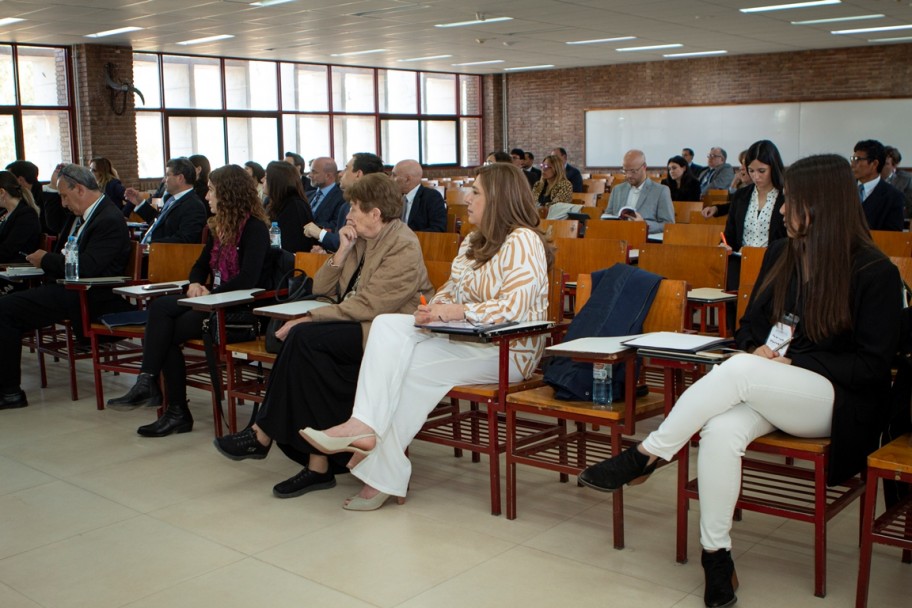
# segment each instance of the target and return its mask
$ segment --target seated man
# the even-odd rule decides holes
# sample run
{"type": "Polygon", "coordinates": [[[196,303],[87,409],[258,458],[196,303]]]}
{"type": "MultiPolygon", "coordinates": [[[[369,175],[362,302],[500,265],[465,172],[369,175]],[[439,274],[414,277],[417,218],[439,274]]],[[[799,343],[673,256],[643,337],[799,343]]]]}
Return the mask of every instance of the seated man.
{"type": "Polygon", "coordinates": [[[161,211],[156,210],[151,203],[151,198],[143,200],[139,192],[131,187],[126,190],[125,197],[134,206],[132,210],[151,225],[141,240],[144,245],[152,242],[163,243],[201,243],[202,231],[207,219],[206,205],[199,198],[193,188],[196,178],[196,170],[190,160],[185,158],[174,158],[167,162],[164,183],[167,194],[163,200],[161,211]]]}
{"type": "Polygon", "coordinates": [[[854,154],[850,159],[854,176],[858,182],[859,195],[864,213],[870,230],[902,231],[904,227],[903,217],[905,200],[901,192],[880,178],[885,163],[886,155],[885,147],[877,140],[862,140],[854,146],[854,154]]]}
{"type": "Polygon", "coordinates": [[[630,150],[625,155],[623,160],[624,182],[612,188],[608,206],[602,219],[618,218],[625,207],[634,210],[631,220],[646,221],[650,235],[663,232],[665,223],[674,223],[675,216],[669,188],[647,178],[645,154],[639,150],[630,150]]]}
{"type": "Polygon", "coordinates": [[[403,209],[403,219],[413,231],[445,232],[447,225],[447,210],[445,202],[441,194],[435,188],[428,188],[420,184],[423,173],[421,165],[416,160],[402,160],[394,168],[391,175],[398,187],[400,192],[405,199],[403,209]]]}
{"type": "Polygon", "coordinates": [[[731,165],[727,163],[727,153],[722,147],[712,147],[707,157],[708,163],[708,167],[702,171],[699,177],[701,196],[706,194],[710,189],[728,189],[734,178],[734,170],[731,165]]]}
{"type": "MultiPolygon", "coordinates": [[[[64,255],[38,250],[25,257],[31,264],[44,270],[45,275],[51,282],[36,288],[10,294],[0,298],[0,377],[0,409],[18,408],[28,406],[26,395],[21,388],[21,337],[26,332],[67,319],[78,323],[80,316],[79,294],[55,281],[64,277],[64,255]]],[[[102,193],[92,172],[83,166],[66,165],[60,170],[57,185],[63,204],[81,221],[74,231],[79,254],[79,272],[81,278],[123,275],[128,262],[131,247],[129,235],[120,209],[102,193]]],[[[88,300],[93,316],[130,309],[129,305],[109,288],[97,287],[88,291],[88,300]]]]}
{"type": "Polygon", "coordinates": [[[912,174],[898,168],[901,162],[902,158],[901,154],[898,149],[892,146],[885,146],[886,156],[885,164],[881,173],[881,176],[884,180],[902,193],[905,199],[904,217],[907,219],[912,217],[912,174]]]}

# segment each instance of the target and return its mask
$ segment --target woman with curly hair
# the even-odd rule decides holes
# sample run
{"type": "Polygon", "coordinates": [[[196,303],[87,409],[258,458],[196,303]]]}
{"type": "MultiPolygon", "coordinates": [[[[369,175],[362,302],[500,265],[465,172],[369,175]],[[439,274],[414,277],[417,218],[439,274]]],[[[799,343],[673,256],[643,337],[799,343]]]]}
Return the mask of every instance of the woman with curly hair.
{"type": "Polygon", "coordinates": [[[104,157],[95,157],[90,162],[89,168],[93,173],[100,188],[105,194],[110,199],[121,209],[124,207],[125,193],[126,189],[119,179],[119,175],[113,166],[110,160],[104,157]]]}
{"type": "Polygon", "coordinates": [[[167,296],[156,299],[151,305],[144,338],[141,372],[135,384],[127,394],[107,402],[114,409],[130,409],[143,405],[158,406],[163,400],[158,384],[158,375],[163,374],[169,409],[156,422],[139,427],[138,432],[141,436],[158,437],[191,431],[193,423],[186,396],[185,364],[181,346],[186,340],[202,337],[202,323],[209,315],[178,304],[179,299],[235,290],[268,286],[270,277],[267,264],[270,247],[267,216],[256,193],[256,183],[244,169],[234,164],[215,169],[209,176],[209,189],[206,197],[213,215],[208,221],[209,235],[206,245],[189,274],[190,283],[186,295],[167,296]]]}

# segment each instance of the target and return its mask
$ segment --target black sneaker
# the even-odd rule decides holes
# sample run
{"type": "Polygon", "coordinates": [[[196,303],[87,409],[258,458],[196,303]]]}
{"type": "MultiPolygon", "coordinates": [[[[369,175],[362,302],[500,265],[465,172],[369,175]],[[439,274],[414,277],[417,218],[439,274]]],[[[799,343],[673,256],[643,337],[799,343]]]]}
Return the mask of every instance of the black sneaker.
{"type": "Polygon", "coordinates": [[[213,444],[220,453],[230,459],[238,461],[246,459],[265,459],[271,447],[271,443],[264,447],[257,439],[256,433],[251,426],[239,432],[231,435],[224,436],[214,439],[213,444]]]}
{"type": "Polygon", "coordinates": [[[324,473],[317,473],[305,467],[303,470],[296,475],[274,486],[273,491],[274,496],[278,498],[290,498],[300,496],[309,492],[314,491],[328,489],[335,487],[336,483],[334,475],[330,472],[324,473]]]}
{"type": "Polygon", "coordinates": [[[588,487],[601,491],[612,492],[618,490],[625,484],[634,485],[641,483],[655,470],[658,459],[648,466],[649,457],[638,452],[636,444],[615,457],[591,466],[582,471],[578,477],[579,482],[588,487]]]}

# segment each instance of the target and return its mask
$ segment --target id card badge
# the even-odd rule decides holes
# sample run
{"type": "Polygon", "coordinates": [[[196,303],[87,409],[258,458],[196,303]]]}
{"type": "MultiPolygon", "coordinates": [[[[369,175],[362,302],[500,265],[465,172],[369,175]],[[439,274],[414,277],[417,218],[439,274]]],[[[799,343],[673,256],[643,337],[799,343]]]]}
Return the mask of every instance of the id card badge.
{"type": "Polygon", "coordinates": [[[789,313],[784,315],[780,321],[772,328],[766,341],[766,346],[777,353],[780,356],[785,356],[794,335],[795,330],[799,320],[799,316],[789,313]]]}
{"type": "Polygon", "coordinates": [[[213,288],[216,288],[220,286],[221,282],[221,278],[219,270],[214,272],[213,283],[213,288]]]}

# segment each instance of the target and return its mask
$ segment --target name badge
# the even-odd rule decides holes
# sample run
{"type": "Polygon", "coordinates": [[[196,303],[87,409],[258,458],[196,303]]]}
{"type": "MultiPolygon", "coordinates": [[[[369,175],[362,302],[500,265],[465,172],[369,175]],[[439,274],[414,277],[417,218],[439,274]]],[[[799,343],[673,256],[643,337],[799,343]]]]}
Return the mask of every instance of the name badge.
{"type": "Polygon", "coordinates": [[[213,287],[215,288],[219,287],[221,283],[221,278],[219,270],[214,272],[213,287]]]}
{"type": "Polygon", "coordinates": [[[782,319],[771,329],[765,345],[778,354],[778,356],[784,356],[787,352],[794,335],[795,330],[799,320],[798,316],[790,313],[783,315],[782,319]]]}

